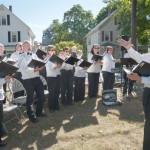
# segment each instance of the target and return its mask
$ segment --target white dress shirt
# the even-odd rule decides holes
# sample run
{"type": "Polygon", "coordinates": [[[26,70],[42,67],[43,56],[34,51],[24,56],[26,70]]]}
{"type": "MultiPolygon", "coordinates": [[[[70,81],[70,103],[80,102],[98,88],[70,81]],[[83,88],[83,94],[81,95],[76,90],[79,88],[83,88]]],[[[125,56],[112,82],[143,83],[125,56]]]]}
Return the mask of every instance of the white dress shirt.
{"type": "Polygon", "coordinates": [[[6,82],[4,78],[0,78],[0,101],[3,100],[4,100],[5,96],[4,95],[3,84],[7,83],[6,82]]]}
{"type": "Polygon", "coordinates": [[[104,57],[103,58],[103,64],[102,71],[106,71],[111,73],[113,71],[111,70],[115,68],[115,60],[111,54],[105,53],[104,57]]]}
{"type": "Polygon", "coordinates": [[[77,65],[75,67],[75,71],[74,76],[77,77],[86,77],[86,70],[85,70],[81,67],[78,65],[84,60],[80,59],[77,63],[77,65]]]}
{"type": "Polygon", "coordinates": [[[56,65],[50,61],[48,61],[45,66],[46,66],[46,69],[47,77],[57,77],[57,75],[60,75],[60,69],[56,68],[58,69],[54,69],[54,68],[56,65]]]}
{"type": "Polygon", "coordinates": [[[28,67],[28,65],[32,59],[34,59],[39,60],[36,55],[37,54],[27,55],[27,52],[24,52],[19,58],[20,65],[19,63],[20,70],[22,74],[22,78],[23,80],[27,79],[36,78],[34,77],[39,77],[39,72],[38,71],[34,72],[34,68],[28,67]]]}
{"type": "MultiPolygon", "coordinates": [[[[75,65],[71,65],[64,62],[62,65],[62,69],[67,70],[72,70],[74,66],[75,65]]],[[[67,57],[61,57],[61,59],[66,60],[68,58],[69,58],[69,56],[67,57]]]]}
{"type": "Polygon", "coordinates": [[[92,59],[93,55],[94,54],[89,53],[88,56],[88,61],[92,63],[92,64],[87,70],[88,73],[100,73],[101,67],[100,63],[96,63],[96,65],[92,59]]]}
{"type": "MultiPolygon", "coordinates": [[[[131,58],[132,58],[139,63],[143,61],[148,62],[146,63],[150,63],[150,53],[142,54],[141,54],[136,51],[131,47],[128,51],[129,54],[131,58]]],[[[148,77],[141,77],[141,83],[142,83],[146,84],[143,86],[146,87],[150,88],[150,76],[148,77]]]]}

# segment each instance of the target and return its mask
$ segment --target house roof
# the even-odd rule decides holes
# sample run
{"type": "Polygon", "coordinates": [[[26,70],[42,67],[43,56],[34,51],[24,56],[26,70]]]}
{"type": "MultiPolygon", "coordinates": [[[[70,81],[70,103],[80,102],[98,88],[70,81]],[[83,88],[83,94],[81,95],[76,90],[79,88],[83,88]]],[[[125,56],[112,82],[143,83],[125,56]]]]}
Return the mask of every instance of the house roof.
{"type": "Polygon", "coordinates": [[[5,6],[2,4],[1,3],[0,7],[3,7],[9,11],[10,11],[11,14],[15,17],[26,26],[28,30],[30,35],[34,38],[36,37],[34,33],[32,31],[30,27],[26,24],[19,18],[12,12],[5,6]]]}
{"type": "Polygon", "coordinates": [[[98,30],[99,30],[99,28],[106,24],[111,18],[114,14],[115,12],[115,11],[110,15],[108,16],[104,19],[96,26],[84,37],[87,37],[98,30]]]}

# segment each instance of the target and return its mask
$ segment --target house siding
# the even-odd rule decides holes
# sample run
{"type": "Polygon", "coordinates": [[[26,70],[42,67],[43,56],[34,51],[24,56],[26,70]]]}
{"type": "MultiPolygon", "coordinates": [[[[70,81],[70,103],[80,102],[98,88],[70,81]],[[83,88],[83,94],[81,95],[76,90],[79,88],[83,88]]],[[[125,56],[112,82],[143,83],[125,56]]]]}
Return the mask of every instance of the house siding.
{"type": "MultiPolygon", "coordinates": [[[[91,41],[91,43],[87,42],[87,53],[89,53],[89,51],[90,51],[93,44],[98,44],[100,45],[104,43],[105,41],[106,43],[105,38],[105,32],[109,32],[109,37],[110,35],[109,40],[111,42],[116,43],[116,38],[121,34],[120,30],[116,29],[118,28],[118,25],[115,25],[114,22],[114,16],[112,15],[106,18],[102,21],[92,30],[88,33],[86,37],[88,41],[89,37],[90,37],[91,41]]],[[[116,59],[117,58],[121,57],[122,54],[121,53],[120,46],[116,46],[112,48],[114,48],[114,52],[113,55],[116,59]]],[[[104,53],[106,47],[101,46],[101,53],[104,53]]]]}
{"type": "Polygon", "coordinates": [[[32,30],[21,20],[16,16],[8,9],[3,5],[0,5],[0,17],[2,16],[6,16],[6,18],[7,22],[6,25],[0,25],[0,43],[2,43],[5,47],[6,50],[8,46],[10,51],[11,48],[9,47],[12,46],[12,50],[14,50],[13,44],[14,46],[16,43],[9,39],[8,35],[12,33],[12,32],[16,32],[17,38],[17,42],[21,40],[21,41],[28,40],[32,43],[34,42],[35,35],[29,34],[33,31],[29,31],[32,30]]]}

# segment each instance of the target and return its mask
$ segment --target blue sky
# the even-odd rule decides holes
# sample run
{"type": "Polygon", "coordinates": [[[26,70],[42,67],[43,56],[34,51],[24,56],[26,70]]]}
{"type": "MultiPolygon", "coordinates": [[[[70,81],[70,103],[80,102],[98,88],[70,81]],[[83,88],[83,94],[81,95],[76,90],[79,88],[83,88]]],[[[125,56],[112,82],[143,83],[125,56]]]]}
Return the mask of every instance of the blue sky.
{"type": "Polygon", "coordinates": [[[103,0],[0,0],[0,4],[2,4],[6,6],[8,9],[9,5],[12,5],[12,9],[13,13],[17,16],[30,27],[36,36],[36,40],[40,42],[41,42],[43,30],[47,28],[51,24],[54,19],[59,19],[60,22],[62,22],[64,13],[65,12],[69,10],[76,4],[80,4],[83,8],[85,10],[91,10],[92,13],[95,18],[99,12],[102,8],[106,6],[106,4],[101,1],[103,0]]]}

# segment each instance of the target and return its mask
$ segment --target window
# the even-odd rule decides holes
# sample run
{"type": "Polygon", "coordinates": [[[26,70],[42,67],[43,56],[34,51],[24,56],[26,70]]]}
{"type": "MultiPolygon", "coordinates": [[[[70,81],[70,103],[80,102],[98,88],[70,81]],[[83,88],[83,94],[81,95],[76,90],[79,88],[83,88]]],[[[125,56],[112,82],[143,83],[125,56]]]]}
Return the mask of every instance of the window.
{"type": "Polygon", "coordinates": [[[17,32],[11,32],[12,35],[11,40],[12,38],[12,42],[17,42],[17,32]]]}
{"type": "Polygon", "coordinates": [[[107,31],[105,31],[105,41],[110,41],[110,33],[107,31]]]}
{"type": "Polygon", "coordinates": [[[114,19],[114,25],[116,25],[120,24],[120,22],[118,18],[116,16],[114,19]]]}
{"type": "Polygon", "coordinates": [[[2,23],[0,24],[5,25],[6,25],[6,16],[2,16],[2,23]]]}
{"type": "Polygon", "coordinates": [[[8,31],[8,40],[9,44],[11,42],[20,42],[21,40],[21,32],[19,31],[15,31],[11,32],[13,31],[8,31]]]}
{"type": "Polygon", "coordinates": [[[0,25],[10,25],[10,15],[5,15],[7,16],[0,16],[0,25]]]}
{"type": "Polygon", "coordinates": [[[102,41],[113,41],[113,32],[111,31],[102,31],[102,41]]]}

